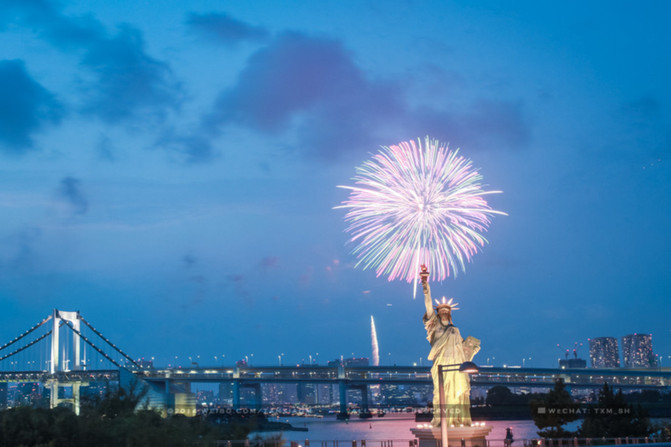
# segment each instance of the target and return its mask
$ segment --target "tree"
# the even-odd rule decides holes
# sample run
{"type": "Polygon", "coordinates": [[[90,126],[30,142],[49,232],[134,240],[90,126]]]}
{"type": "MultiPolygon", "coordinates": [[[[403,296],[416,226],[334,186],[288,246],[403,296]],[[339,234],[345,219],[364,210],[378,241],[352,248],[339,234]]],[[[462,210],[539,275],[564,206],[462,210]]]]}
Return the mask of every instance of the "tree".
{"type": "Polygon", "coordinates": [[[0,411],[0,447],[115,447],[119,446],[132,447],[202,447],[214,445],[217,440],[245,439],[253,426],[250,420],[232,420],[227,424],[216,424],[201,417],[187,418],[179,415],[163,418],[156,412],[146,409],[136,409],[144,396],[144,391],[118,389],[115,393],[109,393],[97,403],[82,407],[80,416],[75,415],[73,411],[62,406],[53,409],[31,408],[26,406],[0,411]]]}
{"type": "Polygon", "coordinates": [[[635,407],[627,403],[620,389],[615,394],[613,388],[605,384],[598,394],[597,404],[591,406],[578,432],[581,437],[604,437],[608,438],[627,437],[645,437],[653,432],[647,413],[639,404],[635,407]]]}
{"type": "Polygon", "coordinates": [[[487,391],[486,404],[490,406],[497,406],[512,405],[516,403],[515,395],[511,392],[509,388],[504,386],[499,385],[491,388],[487,391]]]}
{"type": "Polygon", "coordinates": [[[575,432],[566,430],[563,426],[568,423],[574,421],[579,418],[580,414],[579,405],[573,399],[567,389],[562,379],[555,381],[555,386],[553,390],[537,399],[531,400],[532,415],[535,425],[539,428],[538,435],[542,437],[551,438],[564,438],[574,436],[575,432]]]}

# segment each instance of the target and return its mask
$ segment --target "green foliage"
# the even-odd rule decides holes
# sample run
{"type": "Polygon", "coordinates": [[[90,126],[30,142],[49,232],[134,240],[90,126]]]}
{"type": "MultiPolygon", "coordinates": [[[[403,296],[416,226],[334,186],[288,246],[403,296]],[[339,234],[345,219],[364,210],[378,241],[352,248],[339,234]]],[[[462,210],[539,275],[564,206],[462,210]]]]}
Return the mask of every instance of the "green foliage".
{"type": "Polygon", "coordinates": [[[653,432],[646,411],[641,408],[640,404],[635,406],[628,403],[620,390],[614,394],[613,388],[605,384],[603,389],[599,393],[596,405],[591,406],[578,432],[581,437],[604,437],[608,438],[627,437],[645,437],[653,432]]]}
{"type": "Polygon", "coordinates": [[[486,404],[490,406],[500,406],[509,405],[513,403],[516,395],[510,391],[508,387],[498,385],[491,388],[487,391],[486,404]]]}
{"type": "Polygon", "coordinates": [[[257,434],[252,438],[250,440],[250,447],[280,447],[284,445],[285,441],[282,434],[277,434],[264,437],[258,434],[257,434]]]}
{"type": "Polygon", "coordinates": [[[145,394],[134,390],[126,391],[122,389],[114,393],[110,393],[93,405],[83,407],[80,416],[76,416],[71,410],[61,407],[52,410],[39,408],[19,407],[0,412],[0,447],[132,447],[193,447],[214,445],[216,440],[231,439],[245,439],[250,430],[248,426],[233,423],[225,425],[217,425],[200,418],[187,418],[179,415],[166,418],[162,418],[158,413],[145,409],[135,410],[145,394]]]}
{"type": "Polygon", "coordinates": [[[665,421],[664,421],[653,424],[651,428],[652,432],[651,437],[655,439],[656,442],[667,442],[671,441],[671,422],[665,421]]]}
{"type": "Polygon", "coordinates": [[[564,381],[560,379],[555,382],[555,387],[549,393],[542,395],[530,402],[534,423],[539,428],[538,435],[547,438],[565,438],[574,436],[575,432],[566,430],[563,426],[568,423],[574,421],[579,418],[579,405],[575,402],[566,388],[564,381]]]}

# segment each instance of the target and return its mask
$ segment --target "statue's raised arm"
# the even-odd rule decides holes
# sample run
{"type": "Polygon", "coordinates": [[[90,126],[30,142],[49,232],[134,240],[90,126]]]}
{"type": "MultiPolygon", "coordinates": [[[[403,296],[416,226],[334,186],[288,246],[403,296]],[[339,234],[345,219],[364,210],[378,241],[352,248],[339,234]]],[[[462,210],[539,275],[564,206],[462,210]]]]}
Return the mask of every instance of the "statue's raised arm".
{"type": "Polygon", "coordinates": [[[432,300],[431,295],[430,287],[428,283],[429,272],[426,266],[422,264],[420,274],[421,282],[425,298],[426,316],[426,320],[430,319],[434,312],[432,300]]]}

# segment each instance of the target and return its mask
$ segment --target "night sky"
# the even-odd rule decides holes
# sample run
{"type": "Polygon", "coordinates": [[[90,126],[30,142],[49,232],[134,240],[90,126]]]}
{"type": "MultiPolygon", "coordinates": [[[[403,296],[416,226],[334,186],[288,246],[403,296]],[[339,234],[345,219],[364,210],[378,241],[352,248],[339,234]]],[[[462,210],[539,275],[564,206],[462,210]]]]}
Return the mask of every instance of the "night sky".
{"type": "Polygon", "coordinates": [[[671,366],[671,165],[671,4],[663,1],[629,2],[502,2],[244,1],[84,1],[2,0],[0,14],[0,344],[19,334],[56,309],[81,311],[84,317],[133,357],[156,357],[157,364],[199,354],[203,365],[225,354],[226,364],[247,356],[256,364],[299,363],[370,354],[370,315],[376,318],[382,364],[426,363],[429,347],[421,321],[423,300],[412,300],[412,285],[376,277],[373,271],[356,269],[339,205],[348,195],[336,185],[350,184],[356,168],[382,146],[429,135],[459,149],[480,170],[487,188],[505,192],[488,198],[492,206],[509,214],[493,218],[487,244],[459,276],[432,285],[435,295],[453,297],[461,304],[453,318],[463,334],[483,339],[477,363],[554,367],[561,353],[556,344],[568,347],[592,337],[652,333],[654,350],[671,366]]]}

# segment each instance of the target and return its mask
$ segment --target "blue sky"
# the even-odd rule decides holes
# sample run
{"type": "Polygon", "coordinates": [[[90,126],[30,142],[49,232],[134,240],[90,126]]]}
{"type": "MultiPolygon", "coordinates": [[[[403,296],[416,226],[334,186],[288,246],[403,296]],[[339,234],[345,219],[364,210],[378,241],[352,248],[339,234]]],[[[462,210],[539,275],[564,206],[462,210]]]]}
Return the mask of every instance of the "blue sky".
{"type": "Polygon", "coordinates": [[[432,285],[436,295],[454,296],[462,305],[454,318],[462,333],[483,339],[480,363],[521,364],[552,367],[561,354],[555,345],[571,346],[590,337],[652,332],[654,349],[670,364],[671,227],[671,86],[669,6],[666,2],[564,2],[560,5],[534,2],[501,2],[233,1],[85,1],[8,0],[0,4],[0,301],[3,311],[0,338],[9,340],[55,309],[76,310],[133,356],[154,356],[163,364],[176,356],[224,356],[232,361],[254,353],[254,362],[274,364],[282,352],[290,363],[317,356],[321,362],[341,356],[370,356],[369,318],[375,315],[383,363],[409,364],[427,356],[428,347],[421,321],[423,302],[412,299],[412,287],[354,268],[341,210],[333,210],[348,194],[335,186],[350,183],[355,168],[381,146],[430,135],[458,148],[479,168],[489,188],[505,191],[489,202],[510,216],[495,218],[487,237],[490,242],[459,277],[432,285]]]}

